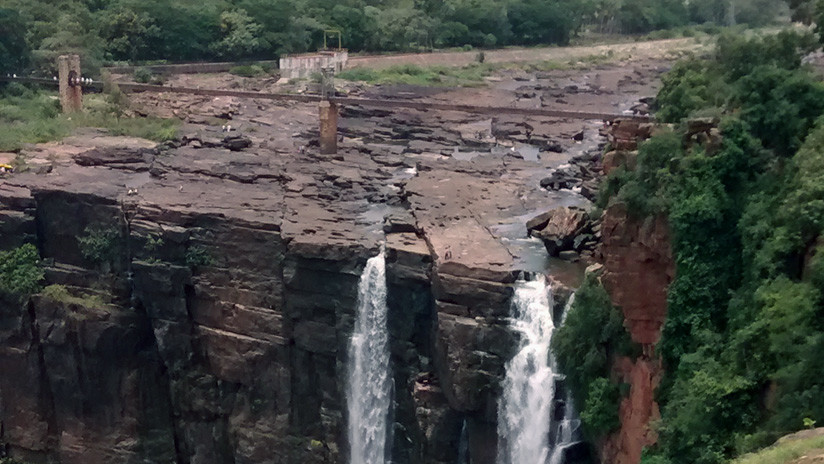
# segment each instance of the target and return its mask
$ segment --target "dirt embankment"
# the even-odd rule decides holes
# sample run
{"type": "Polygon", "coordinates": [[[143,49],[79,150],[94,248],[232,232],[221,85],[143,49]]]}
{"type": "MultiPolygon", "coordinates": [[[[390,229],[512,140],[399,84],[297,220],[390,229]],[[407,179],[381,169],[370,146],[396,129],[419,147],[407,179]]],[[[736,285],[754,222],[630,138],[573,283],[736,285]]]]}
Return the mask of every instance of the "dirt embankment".
{"type": "MultiPolygon", "coordinates": [[[[592,56],[626,57],[631,56],[635,58],[655,58],[664,56],[669,53],[694,50],[702,46],[693,38],[681,38],[653,41],[568,47],[548,47],[507,49],[484,51],[484,61],[488,63],[507,63],[582,59],[592,56]]],[[[420,66],[465,66],[476,62],[478,51],[462,51],[458,52],[442,52],[411,54],[360,56],[349,57],[348,67],[360,67],[376,69],[388,68],[392,66],[412,64],[420,66]]]]}

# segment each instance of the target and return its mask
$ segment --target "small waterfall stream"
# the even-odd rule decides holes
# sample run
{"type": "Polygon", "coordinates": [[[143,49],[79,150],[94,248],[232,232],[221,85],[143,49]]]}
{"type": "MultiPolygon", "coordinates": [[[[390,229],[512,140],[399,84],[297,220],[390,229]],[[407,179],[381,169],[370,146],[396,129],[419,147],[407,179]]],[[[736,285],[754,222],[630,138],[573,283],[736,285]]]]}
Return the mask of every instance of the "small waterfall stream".
{"type": "Polygon", "coordinates": [[[348,413],[348,434],[350,446],[350,464],[384,464],[389,461],[388,432],[391,403],[392,381],[389,370],[389,354],[387,324],[387,291],[385,269],[385,254],[383,248],[380,254],[368,260],[359,283],[358,302],[355,326],[349,348],[349,357],[347,393],[348,413]]]}
{"type": "MultiPolygon", "coordinates": [[[[553,424],[555,428],[554,443],[550,459],[549,464],[563,464],[564,453],[567,447],[580,441],[581,439],[581,422],[575,409],[573,403],[572,392],[567,387],[564,404],[564,414],[561,420],[557,424],[553,424]]],[[[570,309],[575,299],[574,292],[569,298],[563,310],[560,326],[564,324],[570,309]]],[[[550,362],[553,367],[553,371],[558,371],[554,358],[550,353],[550,362]]],[[[555,373],[556,380],[564,377],[561,373],[555,373]]]]}
{"type": "Polygon", "coordinates": [[[564,412],[564,420],[557,424],[552,424],[552,415],[556,401],[556,382],[560,376],[556,371],[550,350],[550,345],[555,328],[552,318],[553,299],[552,294],[543,277],[531,281],[519,280],[516,285],[512,306],[512,326],[521,336],[519,351],[505,366],[506,371],[498,414],[498,432],[499,440],[497,464],[559,464],[563,458],[563,448],[574,440],[577,429],[574,425],[574,412],[569,401],[564,412]],[[553,429],[557,432],[550,442],[550,436],[553,429]]]}

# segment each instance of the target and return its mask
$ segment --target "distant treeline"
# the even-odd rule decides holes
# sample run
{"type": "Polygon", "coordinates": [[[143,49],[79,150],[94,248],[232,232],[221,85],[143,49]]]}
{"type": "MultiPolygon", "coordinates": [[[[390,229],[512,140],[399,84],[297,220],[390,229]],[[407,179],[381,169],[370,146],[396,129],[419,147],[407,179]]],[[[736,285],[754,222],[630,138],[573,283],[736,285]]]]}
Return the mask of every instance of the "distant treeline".
{"type": "MultiPolygon", "coordinates": [[[[342,30],[343,46],[353,51],[413,51],[451,47],[492,47],[509,45],[564,44],[585,28],[599,32],[636,34],[694,24],[726,25],[730,23],[767,24],[786,12],[786,4],[773,0],[335,0],[0,0],[0,71],[7,72],[24,68],[51,69],[56,55],[68,52],[81,52],[87,68],[110,62],[272,59],[281,54],[315,50],[322,45],[324,29],[342,30]]],[[[795,3],[799,12],[809,1],[787,0],[795,3]]]]}

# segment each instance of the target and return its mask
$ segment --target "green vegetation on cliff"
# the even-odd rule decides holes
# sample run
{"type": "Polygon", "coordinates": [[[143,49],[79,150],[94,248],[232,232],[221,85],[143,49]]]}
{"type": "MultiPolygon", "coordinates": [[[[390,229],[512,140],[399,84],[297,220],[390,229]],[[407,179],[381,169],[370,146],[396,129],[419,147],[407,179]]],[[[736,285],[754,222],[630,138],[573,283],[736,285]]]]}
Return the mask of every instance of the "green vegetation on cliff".
{"type": "Polygon", "coordinates": [[[774,36],[745,38],[722,35],[714,56],[682,62],[665,79],[658,100],[660,118],[676,125],[641,146],[635,171],[616,170],[605,183],[612,201],[625,201],[640,215],[663,213],[669,218],[677,276],[668,291],[668,314],[659,348],[666,373],[658,394],[663,419],[658,423],[659,443],[645,455],[647,462],[681,464],[714,464],[767,445],[779,436],[824,419],[824,282],[824,118],[824,87],[819,78],[801,64],[801,54],[815,47],[813,37],[788,31],[774,36]],[[694,116],[715,116],[720,137],[695,137],[694,116]]]}
{"type": "Polygon", "coordinates": [[[0,294],[14,298],[23,299],[40,290],[44,279],[44,272],[40,264],[40,258],[36,246],[29,244],[25,244],[15,249],[0,253],[0,294]]]}
{"type": "Polygon", "coordinates": [[[620,311],[612,305],[608,294],[595,276],[589,274],[577,292],[565,322],[553,337],[552,348],[561,371],[565,373],[568,385],[573,393],[575,404],[579,407],[586,435],[594,439],[619,427],[618,408],[620,397],[619,386],[610,382],[608,378],[611,361],[615,355],[626,354],[631,350],[632,344],[628,333],[623,326],[623,317],[620,311]]]}

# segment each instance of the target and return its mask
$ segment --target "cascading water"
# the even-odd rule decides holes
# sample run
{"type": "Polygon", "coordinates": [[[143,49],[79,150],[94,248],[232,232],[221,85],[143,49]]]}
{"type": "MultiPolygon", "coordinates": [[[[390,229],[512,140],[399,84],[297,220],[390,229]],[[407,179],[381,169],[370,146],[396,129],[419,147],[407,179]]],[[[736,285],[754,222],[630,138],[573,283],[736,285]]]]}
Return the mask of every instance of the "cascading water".
{"type": "MultiPolygon", "coordinates": [[[[563,417],[559,423],[555,424],[555,431],[554,444],[550,459],[549,464],[563,464],[564,453],[567,447],[580,441],[581,437],[580,429],[581,423],[575,410],[572,397],[572,392],[567,388],[564,405],[564,413],[563,417]]],[[[573,293],[568,300],[564,308],[560,325],[564,324],[570,308],[574,302],[575,294],[573,293]]],[[[550,362],[554,371],[558,372],[554,357],[550,355],[550,362]]],[[[565,376],[555,373],[556,380],[565,378],[565,376]]]]}
{"type": "MultiPolygon", "coordinates": [[[[521,339],[518,353],[505,365],[506,373],[503,385],[503,393],[499,402],[498,429],[499,443],[498,464],[559,464],[563,458],[563,449],[576,438],[577,428],[570,400],[566,403],[563,421],[553,427],[552,414],[556,399],[556,381],[563,376],[556,373],[555,363],[550,351],[550,345],[555,328],[552,318],[553,299],[552,294],[543,277],[531,281],[519,280],[516,285],[512,306],[512,326],[520,335],[521,339]],[[550,442],[550,431],[556,429],[556,436],[550,442]]],[[[563,320],[570,305],[564,311],[563,320]]]]}
{"type": "Polygon", "coordinates": [[[459,442],[458,451],[458,459],[456,464],[470,464],[468,448],[468,441],[467,424],[465,418],[462,423],[459,442]]]}
{"type": "Polygon", "coordinates": [[[549,436],[551,412],[553,404],[555,377],[551,367],[549,350],[554,328],[552,317],[552,295],[543,278],[530,281],[517,281],[512,306],[512,326],[520,335],[521,339],[518,353],[505,365],[506,373],[503,385],[503,393],[499,402],[498,425],[499,446],[498,464],[545,464],[550,456],[549,436]]]}
{"type": "Polygon", "coordinates": [[[566,448],[580,441],[580,422],[573,406],[571,392],[568,391],[564,405],[564,415],[562,420],[557,424],[554,444],[549,462],[549,464],[563,464],[564,455],[566,448]]]}
{"type": "Polygon", "coordinates": [[[348,412],[348,432],[351,464],[385,464],[388,460],[388,426],[391,404],[392,381],[389,370],[389,354],[387,324],[387,291],[385,269],[385,254],[383,248],[379,255],[369,259],[360,279],[355,327],[349,348],[349,370],[347,390],[348,412]]]}

